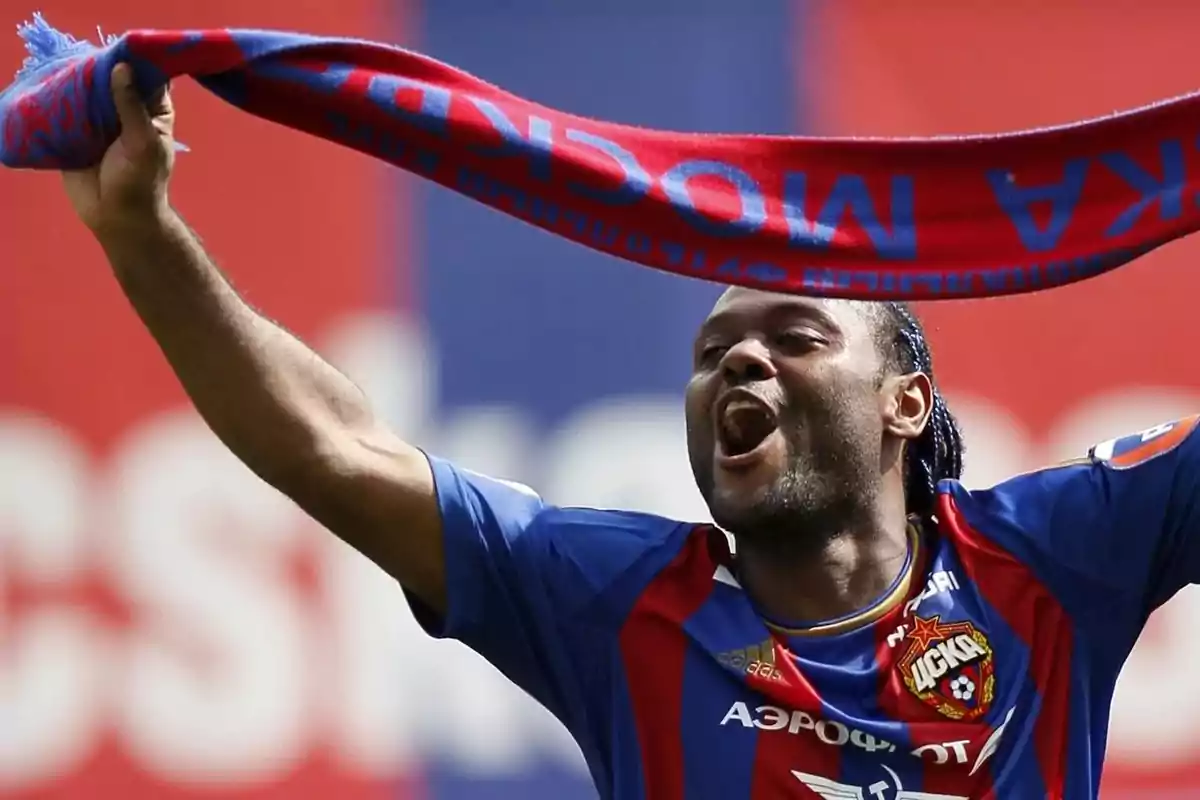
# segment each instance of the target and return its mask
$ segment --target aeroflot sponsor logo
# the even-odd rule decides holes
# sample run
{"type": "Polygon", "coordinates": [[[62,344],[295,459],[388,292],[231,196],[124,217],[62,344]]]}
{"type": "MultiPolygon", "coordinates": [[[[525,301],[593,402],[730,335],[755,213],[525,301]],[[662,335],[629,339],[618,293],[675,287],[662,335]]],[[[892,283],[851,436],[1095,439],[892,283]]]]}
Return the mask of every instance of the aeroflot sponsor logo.
{"type": "Polygon", "coordinates": [[[857,729],[851,728],[835,720],[817,719],[807,712],[763,705],[755,707],[740,701],[732,705],[721,721],[721,725],[739,724],[745,728],[755,728],[768,731],[786,731],[790,734],[799,735],[803,732],[810,732],[824,743],[838,747],[849,745],[871,753],[880,751],[895,752],[895,745],[857,729]]]}
{"type": "MultiPolygon", "coordinates": [[[[733,704],[719,723],[723,726],[734,724],[747,728],[769,731],[785,731],[791,735],[811,734],[825,744],[837,747],[852,746],[869,753],[883,752],[892,753],[898,751],[895,744],[834,720],[819,719],[806,712],[765,705],[753,707],[748,703],[740,701],[733,704]]],[[[948,742],[923,744],[910,751],[909,755],[939,765],[972,763],[972,753],[975,753],[970,774],[974,775],[998,750],[1000,740],[1014,712],[1014,708],[1008,711],[1002,724],[990,732],[982,742],[971,733],[972,737],[948,742]]]]}

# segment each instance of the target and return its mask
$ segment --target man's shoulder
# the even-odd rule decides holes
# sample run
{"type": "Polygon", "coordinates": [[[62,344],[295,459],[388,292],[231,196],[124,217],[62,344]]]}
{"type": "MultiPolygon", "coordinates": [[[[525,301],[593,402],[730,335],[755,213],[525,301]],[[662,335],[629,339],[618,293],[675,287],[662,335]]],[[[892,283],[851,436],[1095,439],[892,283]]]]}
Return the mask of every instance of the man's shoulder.
{"type": "Polygon", "coordinates": [[[1087,478],[1087,473],[1096,467],[1092,459],[1084,457],[1023,472],[988,486],[969,486],[958,480],[944,480],[939,485],[940,515],[959,517],[977,532],[991,538],[996,535],[1005,540],[1004,532],[1016,528],[1031,533],[1048,525],[1052,519],[1070,515],[1084,501],[1080,493],[1071,491],[1071,485],[1087,478]]]}
{"type": "Polygon", "coordinates": [[[1057,502],[1060,498],[1061,490],[1082,478],[1086,480],[1088,473],[1104,464],[1089,451],[1087,455],[1049,464],[1012,475],[989,485],[979,486],[969,486],[960,480],[942,480],[938,486],[939,493],[959,505],[998,505],[1005,507],[1015,503],[1038,504],[1057,502]]]}
{"type": "Polygon", "coordinates": [[[588,604],[615,621],[622,620],[646,587],[683,553],[691,548],[699,536],[712,529],[709,524],[688,522],[645,512],[584,507],[549,507],[540,512],[530,529],[544,566],[553,565],[552,574],[566,577],[574,587],[572,591],[603,602],[588,604]]]}
{"type": "Polygon", "coordinates": [[[531,532],[548,547],[560,553],[574,554],[583,557],[592,556],[600,552],[620,552],[632,556],[654,550],[679,549],[689,537],[690,533],[704,527],[704,523],[686,522],[656,514],[638,511],[577,506],[547,506],[538,513],[531,532]]]}
{"type": "Polygon", "coordinates": [[[1187,451],[1194,455],[1196,446],[1193,434],[1200,426],[1200,414],[1161,424],[1139,431],[1100,441],[1076,457],[1017,474],[987,488],[969,490],[957,481],[942,481],[941,491],[957,498],[973,498],[991,501],[1000,498],[1008,502],[1054,502],[1059,504],[1085,501],[1091,505],[1106,498],[1104,492],[1069,492],[1074,488],[1081,488],[1091,481],[1123,481],[1125,489],[1145,489],[1156,480],[1170,475],[1179,452],[1187,451]]]}
{"type": "Polygon", "coordinates": [[[580,506],[547,506],[538,514],[537,523],[549,529],[576,532],[580,534],[606,532],[619,533],[623,532],[639,536],[667,536],[682,528],[696,528],[704,523],[688,522],[648,512],[580,506]]]}

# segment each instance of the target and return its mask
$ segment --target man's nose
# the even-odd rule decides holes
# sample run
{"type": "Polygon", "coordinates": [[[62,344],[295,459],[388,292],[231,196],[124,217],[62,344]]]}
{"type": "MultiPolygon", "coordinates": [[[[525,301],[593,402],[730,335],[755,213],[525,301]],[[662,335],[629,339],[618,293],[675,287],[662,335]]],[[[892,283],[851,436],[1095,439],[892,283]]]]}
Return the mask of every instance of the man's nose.
{"type": "Polygon", "coordinates": [[[769,350],[760,340],[753,338],[746,338],[727,350],[721,362],[721,370],[726,381],[733,385],[737,385],[768,380],[775,377],[777,372],[769,350]]]}

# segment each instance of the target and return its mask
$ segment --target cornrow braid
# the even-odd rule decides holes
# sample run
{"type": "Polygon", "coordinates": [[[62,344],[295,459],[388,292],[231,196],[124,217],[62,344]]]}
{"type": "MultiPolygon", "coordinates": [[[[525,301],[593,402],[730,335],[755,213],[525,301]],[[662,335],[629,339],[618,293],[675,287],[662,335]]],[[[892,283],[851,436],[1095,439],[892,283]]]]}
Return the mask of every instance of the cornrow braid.
{"type": "Polygon", "coordinates": [[[928,422],[921,435],[907,448],[905,468],[905,495],[909,512],[926,518],[934,513],[937,496],[937,484],[943,479],[960,479],[962,474],[964,449],[960,430],[934,380],[932,356],[921,324],[905,304],[897,302],[881,303],[883,320],[877,333],[881,348],[891,367],[901,372],[924,372],[933,383],[933,402],[928,422]]]}

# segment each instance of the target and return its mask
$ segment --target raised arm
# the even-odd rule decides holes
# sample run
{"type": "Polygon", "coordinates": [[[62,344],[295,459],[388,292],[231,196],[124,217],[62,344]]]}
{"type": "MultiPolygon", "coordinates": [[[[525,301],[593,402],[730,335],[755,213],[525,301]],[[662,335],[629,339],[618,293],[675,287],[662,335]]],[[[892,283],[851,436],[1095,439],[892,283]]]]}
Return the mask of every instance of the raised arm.
{"type": "Polygon", "coordinates": [[[446,597],[442,528],[431,467],[425,456],[379,423],[358,387],[292,335],[251,308],[215,266],[198,239],[168,204],[167,187],[173,164],[173,110],[166,94],[147,107],[138,98],[127,69],[120,66],[113,74],[113,89],[123,131],[98,168],[64,175],[67,192],[77,212],[104,249],[123,290],[167,358],[201,416],[221,440],[260,477],[283,492],[326,527],[380,566],[435,612],[445,611],[446,597]]]}

